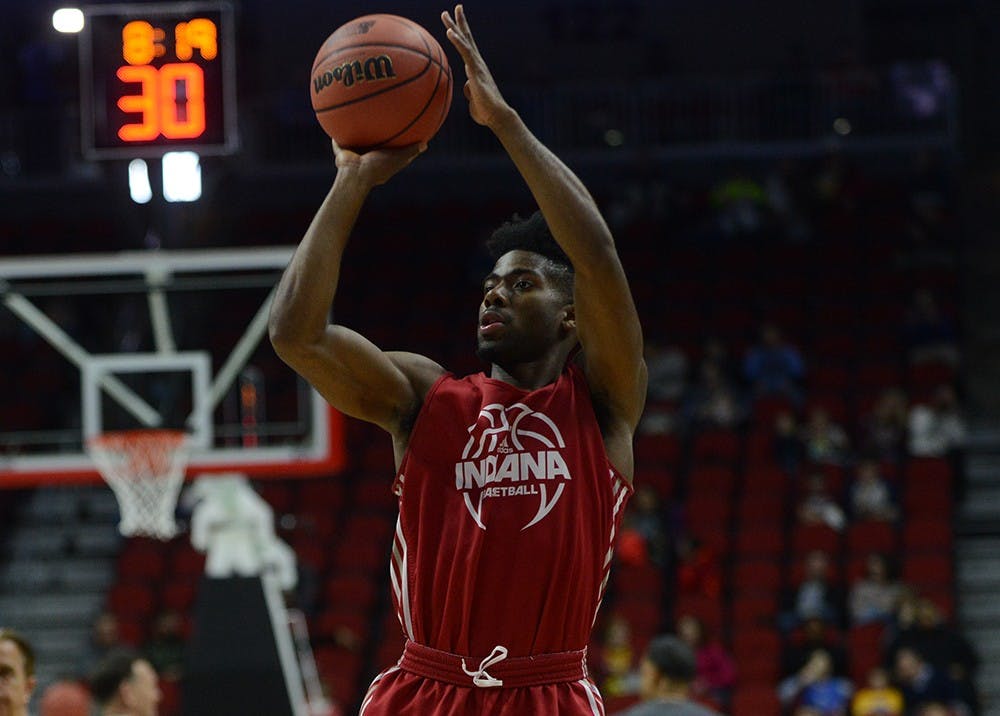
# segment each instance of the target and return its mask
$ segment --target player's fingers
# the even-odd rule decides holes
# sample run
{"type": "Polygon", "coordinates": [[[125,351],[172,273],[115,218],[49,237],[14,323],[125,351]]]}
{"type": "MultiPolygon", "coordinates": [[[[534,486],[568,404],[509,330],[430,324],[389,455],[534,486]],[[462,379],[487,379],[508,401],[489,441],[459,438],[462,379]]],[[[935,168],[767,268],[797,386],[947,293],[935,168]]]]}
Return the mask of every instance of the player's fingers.
{"type": "Polygon", "coordinates": [[[451,28],[446,31],[446,36],[466,62],[471,54],[471,49],[465,39],[457,30],[451,28]]]}

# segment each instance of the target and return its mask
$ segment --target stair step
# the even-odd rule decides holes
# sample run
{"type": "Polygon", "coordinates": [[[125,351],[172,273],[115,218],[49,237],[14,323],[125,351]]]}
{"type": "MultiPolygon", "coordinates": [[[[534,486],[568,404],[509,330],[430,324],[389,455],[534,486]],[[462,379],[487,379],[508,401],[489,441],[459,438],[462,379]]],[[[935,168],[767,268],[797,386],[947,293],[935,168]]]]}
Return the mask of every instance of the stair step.
{"type": "Polygon", "coordinates": [[[961,518],[976,519],[995,518],[1000,517],[1000,484],[994,486],[978,487],[974,490],[970,490],[967,497],[959,511],[961,518]]]}
{"type": "Polygon", "coordinates": [[[20,593],[48,591],[106,591],[114,581],[116,576],[114,563],[109,560],[88,560],[54,559],[45,561],[38,560],[9,562],[0,569],[0,593],[20,593]]]}
{"type": "Polygon", "coordinates": [[[95,593],[78,593],[62,595],[41,594],[25,600],[24,596],[0,597],[0,612],[5,622],[18,624],[21,629],[27,630],[48,625],[55,626],[72,626],[84,623],[90,623],[103,605],[105,596],[103,592],[95,593]]]}

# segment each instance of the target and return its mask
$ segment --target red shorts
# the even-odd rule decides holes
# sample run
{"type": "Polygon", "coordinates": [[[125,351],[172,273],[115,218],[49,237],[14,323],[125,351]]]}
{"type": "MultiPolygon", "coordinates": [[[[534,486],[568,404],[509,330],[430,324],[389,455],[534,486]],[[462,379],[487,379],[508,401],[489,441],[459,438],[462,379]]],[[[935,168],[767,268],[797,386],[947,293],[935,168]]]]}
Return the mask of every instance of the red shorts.
{"type": "Polygon", "coordinates": [[[361,705],[360,716],[605,716],[603,702],[597,688],[587,676],[584,651],[542,655],[534,657],[475,661],[471,664],[462,662],[462,657],[411,643],[407,645],[399,664],[383,672],[373,682],[361,705]]]}

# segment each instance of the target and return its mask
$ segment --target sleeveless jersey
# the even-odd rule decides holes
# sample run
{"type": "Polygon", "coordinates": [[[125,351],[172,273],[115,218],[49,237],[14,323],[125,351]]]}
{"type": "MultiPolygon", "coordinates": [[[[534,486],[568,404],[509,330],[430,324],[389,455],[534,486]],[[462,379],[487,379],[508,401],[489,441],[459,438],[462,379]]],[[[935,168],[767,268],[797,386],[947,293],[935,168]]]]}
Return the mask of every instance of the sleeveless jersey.
{"type": "Polygon", "coordinates": [[[615,539],[631,487],[609,463],[582,369],[570,365],[554,383],[530,392],[480,374],[458,379],[447,373],[430,389],[416,421],[393,488],[400,502],[390,568],[395,603],[404,634],[414,642],[453,654],[485,655],[500,644],[514,657],[583,649],[587,644],[606,584],[615,539]]]}

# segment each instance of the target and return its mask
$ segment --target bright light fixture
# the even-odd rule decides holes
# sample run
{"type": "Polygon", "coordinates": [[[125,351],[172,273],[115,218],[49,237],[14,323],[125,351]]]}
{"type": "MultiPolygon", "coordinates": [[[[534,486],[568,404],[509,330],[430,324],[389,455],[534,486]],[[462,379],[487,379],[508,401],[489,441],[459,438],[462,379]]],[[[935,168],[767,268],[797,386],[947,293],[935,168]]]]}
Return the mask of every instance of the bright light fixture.
{"type": "Polygon", "coordinates": [[[52,16],[52,25],[55,30],[62,33],[79,33],[84,27],[84,14],[79,8],[60,8],[55,10],[52,16]]]}

